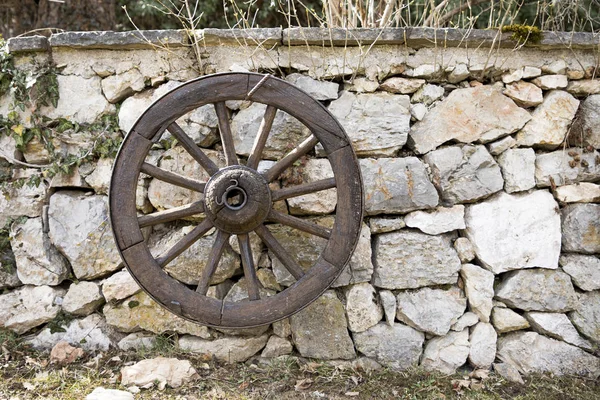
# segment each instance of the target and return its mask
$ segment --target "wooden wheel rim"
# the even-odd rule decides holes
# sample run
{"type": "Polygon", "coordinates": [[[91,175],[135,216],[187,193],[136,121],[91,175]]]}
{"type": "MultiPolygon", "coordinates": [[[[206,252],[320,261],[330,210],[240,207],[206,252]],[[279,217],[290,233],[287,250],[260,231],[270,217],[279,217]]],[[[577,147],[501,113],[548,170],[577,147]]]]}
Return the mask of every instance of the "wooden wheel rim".
{"type": "Polygon", "coordinates": [[[126,267],[143,290],[157,302],[172,312],[186,319],[205,325],[218,327],[241,328],[264,325],[287,317],[301,310],[319,297],[334,281],[348,263],[357,244],[361,229],[363,208],[362,180],[359,165],[349,140],[342,127],[323,105],[303,91],[280,79],[255,73],[224,73],[206,76],[190,81],[169,92],[152,104],[136,122],[124,140],[114,164],[109,194],[110,217],[116,243],[126,267]],[[304,124],[321,143],[333,170],[337,192],[337,202],[335,220],[328,242],[315,264],[294,284],[273,296],[254,301],[226,302],[200,294],[168,275],[151,254],[144,240],[137,214],[135,201],[138,179],[146,156],[152,145],[173,122],[191,110],[210,103],[221,103],[228,100],[248,100],[273,106],[288,113],[304,124]]]}

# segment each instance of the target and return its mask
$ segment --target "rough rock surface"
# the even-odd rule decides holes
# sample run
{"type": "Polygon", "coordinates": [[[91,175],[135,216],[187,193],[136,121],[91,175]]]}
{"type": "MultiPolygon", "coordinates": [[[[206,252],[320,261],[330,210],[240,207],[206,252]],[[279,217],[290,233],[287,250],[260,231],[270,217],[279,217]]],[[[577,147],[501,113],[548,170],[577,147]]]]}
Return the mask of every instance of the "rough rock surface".
{"type": "Polygon", "coordinates": [[[276,335],[271,335],[266,345],[261,354],[262,357],[271,358],[291,354],[293,350],[293,347],[289,340],[280,337],[276,335]]]}
{"type": "MultiPolygon", "coordinates": [[[[291,214],[300,215],[319,215],[332,213],[335,209],[337,200],[337,193],[335,189],[328,189],[328,190],[296,196],[287,200],[291,214]]],[[[303,184],[334,177],[331,165],[327,159],[309,159],[302,168],[299,174],[303,184]]]]}
{"type": "Polygon", "coordinates": [[[198,379],[198,375],[196,371],[188,360],[180,360],[173,358],[156,357],[158,358],[143,360],[131,366],[126,366],[121,369],[121,384],[124,386],[152,387],[156,383],[160,391],[167,386],[177,388],[190,381],[198,379]]]}
{"type": "Polygon", "coordinates": [[[110,158],[103,158],[99,159],[93,172],[85,177],[85,182],[91,186],[97,194],[108,194],[108,193],[112,171],[112,167],[114,160],[110,158]]]}
{"type": "Polygon", "coordinates": [[[50,349],[61,341],[65,341],[86,351],[107,351],[114,346],[113,330],[107,326],[105,319],[100,314],[93,314],[81,319],[73,320],[67,324],[60,327],[59,331],[55,332],[50,328],[47,327],[40,331],[35,337],[27,342],[37,349],[50,349]]]}
{"type": "Polygon", "coordinates": [[[451,330],[459,332],[465,329],[475,325],[479,322],[479,317],[475,313],[471,312],[467,312],[462,315],[454,325],[452,325],[451,330]]]}
{"type": "Polygon", "coordinates": [[[514,311],[508,308],[502,307],[494,307],[492,311],[491,318],[492,323],[496,329],[498,333],[505,333],[517,330],[526,329],[530,327],[529,322],[525,318],[514,311]]]}
{"type": "Polygon", "coordinates": [[[567,75],[543,75],[531,81],[534,84],[540,87],[541,89],[546,90],[562,89],[567,87],[568,83],[567,75]]]}
{"type": "Polygon", "coordinates": [[[429,106],[439,99],[443,97],[445,91],[443,87],[437,85],[429,84],[425,84],[415,92],[411,99],[411,103],[421,103],[429,106]]]}
{"type": "Polygon", "coordinates": [[[388,290],[380,290],[379,293],[379,301],[383,308],[385,319],[390,326],[394,326],[394,324],[396,313],[396,309],[397,305],[396,298],[392,292],[388,290]]]}
{"type": "Polygon", "coordinates": [[[374,215],[383,213],[390,214],[404,213],[415,210],[432,208],[438,205],[439,197],[435,188],[429,179],[424,163],[415,157],[407,157],[396,159],[363,159],[359,161],[363,177],[365,200],[365,209],[368,215],[374,215]]]}
{"type": "Polygon", "coordinates": [[[597,181],[600,177],[600,162],[597,161],[600,154],[596,151],[590,152],[584,151],[579,148],[572,148],[567,151],[562,150],[558,150],[548,153],[541,153],[536,156],[536,183],[538,187],[559,186],[586,181],[597,181]]]}
{"type": "Polygon", "coordinates": [[[193,336],[184,336],[179,339],[179,348],[196,353],[212,355],[219,360],[230,363],[243,362],[263,349],[267,343],[269,336],[267,333],[257,337],[223,337],[212,341],[206,340],[193,336]]]}
{"type": "Polygon", "coordinates": [[[108,219],[108,200],[106,196],[96,195],[89,195],[85,192],[77,191],[59,191],[50,197],[49,214],[50,238],[61,253],[66,256],[72,266],[73,272],[78,279],[92,279],[106,275],[120,267],[120,257],[110,231],[108,219]]]}
{"type": "Polygon", "coordinates": [[[563,208],[562,213],[562,239],[563,251],[589,254],[600,253],[600,204],[570,204],[563,208]]]}
{"type": "Polygon", "coordinates": [[[343,305],[334,292],[328,291],[310,305],[290,318],[293,340],[299,353],[304,357],[326,359],[351,359],[355,357],[354,346],[348,333],[346,317],[343,305]]]}
{"type": "Polygon", "coordinates": [[[572,94],[578,96],[586,96],[600,94],[600,79],[584,79],[586,80],[571,81],[567,87],[567,91],[572,94]]]}
{"type": "Polygon", "coordinates": [[[142,332],[136,332],[128,335],[119,341],[117,345],[119,349],[125,351],[132,350],[148,350],[153,348],[156,342],[156,336],[154,335],[142,332]]]}
{"type": "Polygon", "coordinates": [[[425,80],[421,79],[413,79],[398,77],[393,77],[388,79],[387,79],[380,85],[380,89],[384,90],[391,93],[402,94],[411,94],[415,92],[421,88],[426,82],[425,80]]]}
{"type": "Polygon", "coordinates": [[[451,332],[445,336],[432,338],[426,343],[421,361],[421,367],[430,370],[435,370],[445,374],[453,374],[457,368],[461,366],[466,362],[469,355],[470,344],[469,343],[469,333],[467,328],[461,332],[451,332]]]}
{"type": "Polygon", "coordinates": [[[514,100],[516,104],[525,108],[534,107],[542,103],[543,101],[543,94],[541,89],[537,86],[531,83],[523,81],[519,81],[506,86],[508,87],[502,92],[507,96],[514,100]]]}
{"type": "Polygon", "coordinates": [[[498,157],[498,164],[500,165],[505,184],[505,188],[506,192],[511,193],[528,190],[536,186],[535,175],[535,160],[536,158],[534,150],[530,148],[524,148],[522,149],[508,149],[498,157]]]}
{"type": "Polygon", "coordinates": [[[143,90],[145,86],[144,77],[138,69],[133,68],[121,74],[113,75],[104,78],[101,83],[103,93],[110,103],[116,103],[134,93],[143,90]]]}
{"type": "Polygon", "coordinates": [[[0,226],[4,227],[10,220],[21,216],[38,217],[42,214],[42,209],[45,197],[46,187],[41,183],[38,187],[31,187],[25,184],[22,188],[8,187],[0,198],[0,226]]]}
{"type": "Polygon", "coordinates": [[[453,245],[460,259],[461,263],[467,263],[473,260],[476,256],[475,251],[473,245],[469,239],[465,237],[459,237],[454,241],[453,245]]]}
{"type": "Polygon", "coordinates": [[[492,300],[494,296],[494,274],[482,268],[472,264],[464,264],[460,270],[460,274],[464,283],[464,288],[469,304],[469,309],[477,315],[482,322],[489,322],[492,306],[492,300]]]}
{"type": "Polygon", "coordinates": [[[64,295],[64,290],[54,288],[47,286],[24,286],[24,287],[0,296],[0,326],[20,334],[24,333],[53,319],[61,309],[56,303],[57,299],[64,295]]]}
{"type": "Polygon", "coordinates": [[[348,325],[351,332],[362,332],[377,324],[383,318],[383,308],[377,301],[375,288],[368,283],[362,283],[350,286],[345,292],[346,304],[346,311],[348,319],[348,325]]]}
{"type": "Polygon", "coordinates": [[[496,357],[497,334],[494,328],[491,324],[484,322],[479,322],[472,330],[469,338],[470,346],[469,356],[468,358],[471,365],[477,368],[482,368],[489,369],[496,357]]]}
{"type": "Polygon", "coordinates": [[[363,222],[361,229],[358,243],[349,263],[342,271],[341,273],[332,285],[332,287],[347,286],[347,285],[370,281],[373,273],[371,232],[368,226],[363,222]]]}
{"type": "Polygon", "coordinates": [[[107,302],[122,300],[139,292],[141,289],[137,283],[128,271],[127,269],[123,269],[103,281],[102,288],[102,293],[107,302]]]}
{"type": "Polygon", "coordinates": [[[577,329],[586,337],[598,344],[600,343],[600,291],[596,291],[592,292],[587,292],[579,295],[579,303],[575,310],[569,314],[570,319],[577,329]]]}
{"type": "Polygon", "coordinates": [[[23,284],[38,285],[56,285],[61,283],[69,275],[69,267],[65,258],[56,250],[43,230],[42,222],[42,218],[31,218],[20,224],[13,224],[11,231],[11,245],[15,258],[18,278],[23,284]]]}
{"type": "Polygon", "coordinates": [[[375,359],[379,363],[395,370],[405,370],[417,364],[422,353],[422,348],[425,337],[424,334],[408,326],[401,324],[396,324],[390,326],[382,322],[364,332],[353,334],[355,344],[358,351],[368,357],[375,359]]]}
{"type": "Polygon", "coordinates": [[[572,127],[569,136],[569,143],[575,145],[584,147],[587,146],[591,146],[597,149],[600,148],[600,95],[593,95],[586,98],[581,105],[579,114],[572,127]]]}
{"type": "Polygon", "coordinates": [[[446,335],[452,326],[464,312],[466,307],[466,300],[459,288],[454,287],[449,290],[445,290],[425,288],[412,292],[407,291],[398,293],[397,298],[397,319],[419,330],[433,335],[440,336],[446,335]]]}
{"type": "Polygon", "coordinates": [[[600,260],[596,256],[573,254],[563,254],[559,260],[564,272],[570,275],[575,285],[581,289],[587,291],[600,290],[600,260]]]}
{"type": "Polygon", "coordinates": [[[294,73],[286,76],[286,80],[303,90],[317,100],[323,101],[326,100],[333,100],[338,98],[339,85],[337,83],[324,81],[319,81],[298,73],[294,73]]]}
{"type": "Polygon", "coordinates": [[[519,372],[512,364],[506,363],[495,363],[493,365],[494,371],[508,381],[514,383],[525,384],[519,372]]]}
{"type": "Polygon", "coordinates": [[[499,359],[514,366],[523,374],[538,373],[551,373],[557,375],[588,375],[594,377],[600,376],[600,359],[591,355],[576,347],[563,342],[547,338],[534,332],[515,332],[499,338],[497,355],[499,359]]]}
{"type": "Polygon", "coordinates": [[[555,191],[555,195],[558,201],[565,203],[583,203],[600,202],[600,185],[592,183],[582,182],[576,184],[557,187],[555,191]]]}
{"type": "Polygon", "coordinates": [[[83,357],[84,353],[83,349],[79,348],[75,348],[68,343],[64,341],[59,341],[52,349],[50,353],[50,364],[56,364],[59,366],[65,366],[74,362],[80,358],[83,357]]]}
{"type": "Polygon", "coordinates": [[[533,330],[539,333],[565,342],[590,351],[592,348],[591,343],[581,337],[569,319],[566,314],[558,313],[526,312],[525,316],[530,323],[533,330]]]}
{"type": "Polygon", "coordinates": [[[406,143],[410,126],[410,100],[408,96],[385,93],[365,94],[357,94],[349,92],[343,92],[339,98],[330,104],[329,110],[341,123],[351,140],[358,156],[392,156],[406,143]]]}
{"type": "Polygon", "coordinates": [[[425,162],[432,168],[433,182],[440,192],[444,202],[450,205],[465,202],[473,202],[486,197],[501,190],[504,184],[500,168],[484,146],[452,146],[433,151],[424,156],[425,162]]]}
{"type": "Polygon", "coordinates": [[[465,229],[464,214],[464,205],[457,205],[449,208],[443,207],[439,207],[434,210],[429,212],[421,211],[414,211],[405,216],[404,220],[407,227],[417,228],[423,232],[432,235],[436,235],[461,229],[465,229]]]}
{"type": "Polygon", "coordinates": [[[487,147],[490,153],[495,156],[499,155],[510,148],[514,147],[516,144],[516,140],[511,136],[507,136],[499,140],[491,143],[487,145],[487,147]]]}
{"type": "Polygon", "coordinates": [[[563,312],[573,310],[578,304],[577,296],[574,289],[569,276],[560,270],[536,269],[526,270],[513,271],[505,275],[502,281],[496,288],[496,298],[512,307],[527,311],[563,312]]]}
{"type": "Polygon", "coordinates": [[[369,219],[369,224],[370,230],[372,234],[386,233],[396,231],[401,229],[405,227],[406,225],[402,217],[374,217],[369,219]]]}
{"type": "Polygon", "coordinates": [[[556,211],[558,206],[551,194],[546,191],[536,191],[528,194],[512,195],[502,193],[484,202],[471,206],[467,206],[465,214],[466,226],[465,235],[472,243],[478,258],[486,268],[497,274],[514,269],[538,267],[551,268],[557,268],[561,245],[561,237],[560,216],[556,211]]]}
{"type": "Polygon", "coordinates": [[[550,92],[546,95],[542,104],[536,108],[532,115],[532,119],[523,128],[516,136],[517,142],[520,146],[533,146],[548,149],[555,149],[563,142],[579,106],[579,101],[567,92],[557,90],[550,92]]]}
{"type": "Polygon", "coordinates": [[[456,283],[461,264],[456,252],[452,247],[453,234],[447,234],[436,236],[432,236],[412,231],[402,230],[376,236],[374,244],[374,269],[372,282],[374,286],[387,289],[398,289],[417,288],[430,285],[451,284],[456,283]]]}
{"type": "Polygon", "coordinates": [[[86,316],[92,313],[105,302],[104,298],[100,291],[100,287],[94,282],[83,281],[71,284],[63,300],[62,307],[65,311],[73,315],[82,316],[86,316]]]}
{"type": "Polygon", "coordinates": [[[512,100],[505,96],[498,90],[489,86],[479,86],[481,87],[454,90],[444,101],[428,113],[423,120],[412,126],[408,143],[411,148],[419,154],[427,153],[444,143],[453,140],[463,143],[471,143],[477,141],[485,143],[490,142],[519,130],[531,119],[529,113],[516,105],[512,100]],[[431,132],[437,132],[433,136],[431,132]]]}

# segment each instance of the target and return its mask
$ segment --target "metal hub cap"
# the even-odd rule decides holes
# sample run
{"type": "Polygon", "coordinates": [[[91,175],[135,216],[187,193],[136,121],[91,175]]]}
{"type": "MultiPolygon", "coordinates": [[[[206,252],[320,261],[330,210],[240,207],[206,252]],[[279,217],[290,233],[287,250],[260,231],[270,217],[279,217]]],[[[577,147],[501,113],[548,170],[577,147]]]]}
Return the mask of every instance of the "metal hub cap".
{"type": "Polygon", "coordinates": [[[224,168],[211,177],[206,186],[205,195],[206,214],[216,227],[229,233],[238,234],[247,233],[255,229],[265,221],[271,209],[271,193],[266,180],[263,176],[253,169],[238,165],[224,168]]]}

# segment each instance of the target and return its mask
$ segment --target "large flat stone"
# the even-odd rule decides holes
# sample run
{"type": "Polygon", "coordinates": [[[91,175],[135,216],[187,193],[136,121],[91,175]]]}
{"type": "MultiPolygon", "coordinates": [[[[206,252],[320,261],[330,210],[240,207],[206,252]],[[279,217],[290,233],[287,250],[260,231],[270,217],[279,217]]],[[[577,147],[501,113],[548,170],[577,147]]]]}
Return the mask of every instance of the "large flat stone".
{"type": "Polygon", "coordinates": [[[588,350],[592,350],[592,346],[590,342],[581,337],[569,319],[566,314],[557,313],[527,312],[525,315],[534,331],[582,348],[588,350]]]}
{"type": "Polygon", "coordinates": [[[600,253],[600,204],[571,204],[562,209],[562,242],[564,251],[589,254],[600,253]]]}
{"type": "Polygon", "coordinates": [[[597,151],[587,152],[580,148],[571,148],[567,151],[563,150],[558,150],[548,153],[540,153],[536,155],[535,170],[536,185],[539,187],[560,186],[579,182],[596,181],[600,179],[600,155],[597,151]]]}
{"type": "Polygon", "coordinates": [[[596,256],[575,254],[563,254],[560,258],[559,262],[563,269],[563,271],[570,275],[573,282],[576,286],[585,291],[600,290],[600,260],[596,256]]]}
{"type": "Polygon", "coordinates": [[[0,326],[17,333],[22,334],[38,326],[50,321],[57,316],[61,308],[56,303],[59,297],[64,296],[65,290],[55,288],[48,286],[24,286],[24,287],[0,296],[0,326]]]}
{"type": "Polygon", "coordinates": [[[180,338],[178,344],[181,349],[195,353],[205,354],[213,356],[217,359],[228,363],[243,362],[263,349],[267,343],[269,335],[265,334],[257,337],[224,337],[211,341],[192,336],[187,335],[180,338]]]}
{"type": "Polygon", "coordinates": [[[460,332],[451,332],[445,336],[432,338],[426,343],[421,362],[421,366],[427,370],[435,370],[445,374],[451,374],[455,373],[456,369],[461,366],[466,362],[469,355],[470,348],[469,337],[469,331],[466,329],[460,332]]]}
{"type": "Polygon", "coordinates": [[[597,149],[600,148],[600,95],[593,95],[586,98],[581,105],[578,115],[571,129],[568,140],[570,144],[583,147],[587,146],[591,146],[597,149]]]}
{"type": "Polygon", "coordinates": [[[505,190],[509,193],[524,191],[532,188],[536,186],[535,175],[535,160],[536,158],[534,150],[529,148],[522,149],[509,149],[502,153],[498,158],[498,162],[502,170],[502,174],[505,182],[505,190]]]}
{"type": "Polygon", "coordinates": [[[497,334],[494,328],[491,324],[484,322],[479,322],[471,331],[469,339],[470,344],[469,359],[470,364],[477,368],[482,368],[489,369],[496,357],[497,334]]]}
{"type": "Polygon", "coordinates": [[[493,304],[492,300],[494,296],[494,277],[493,273],[473,264],[464,264],[460,270],[460,274],[464,283],[464,288],[469,304],[469,309],[477,315],[482,322],[489,322],[491,312],[493,304]]]}
{"type": "Polygon", "coordinates": [[[408,227],[417,228],[423,232],[432,235],[436,235],[461,229],[465,229],[464,214],[464,206],[460,205],[458,205],[451,207],[439,207],[434,210],[429,212],[423,211],[415,211],[405,216],[404,221],[408,227]]]}
{"type": "Polygon", "coordinates": [[[345,292],[346,304],[346,312],[348,319],[348,325],[351,332],[363,332],[377,324],[383,318],[383,308],[378,302],[375,289],[368,283],[360,283],[349,287],[345,292]]]}
{"type": "Polygon", "coordinates": [[[595,342],[596,344],[600,344],[600,291],[581,293],[579,296],[579,303],[574,311],[568,314],[572,322],[581,334],[595,342]]]}

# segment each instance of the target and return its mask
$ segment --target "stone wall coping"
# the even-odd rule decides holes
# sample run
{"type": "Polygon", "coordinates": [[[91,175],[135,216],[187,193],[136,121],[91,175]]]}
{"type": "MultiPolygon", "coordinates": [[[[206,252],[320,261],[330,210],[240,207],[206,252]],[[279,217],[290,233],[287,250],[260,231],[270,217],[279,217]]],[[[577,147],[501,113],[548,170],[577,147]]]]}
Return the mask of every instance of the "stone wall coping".
{"type": "MultiPolygon", "coordinates": [[[[496,47],[512,48],[518,46],[518,42],[511,38],[511,33],[501,33],[496,30],[480,30],[420,28],[357,29],[331,28],[289,28],[217,29],[209,28],[197,31],[197,36],[204,45],[228,45],[226,44],[273,46],[281,45],[290,46],[308,45],[329,46],[356,46],[377,44],[382,45],[406,45],[413,48],[442,46],[447,47],[485,48],[496,47]]],[[[110,49],[153,48],[159,46],[179,47],[189,45],[189,38],[184,30],[149,30],[145,31],[114,32],[110,31],[84,32],[67,32],[54,34],[48,39],[42,36],[20,37],[8,39],[8,52],[15,53],[46,51],[51,48],[110,49]]],[[[542,40],[537,44],[527,43],[525,47],[547,49],[600,49],[600,34],[583,32],[544,32],[542,40]]]]}

